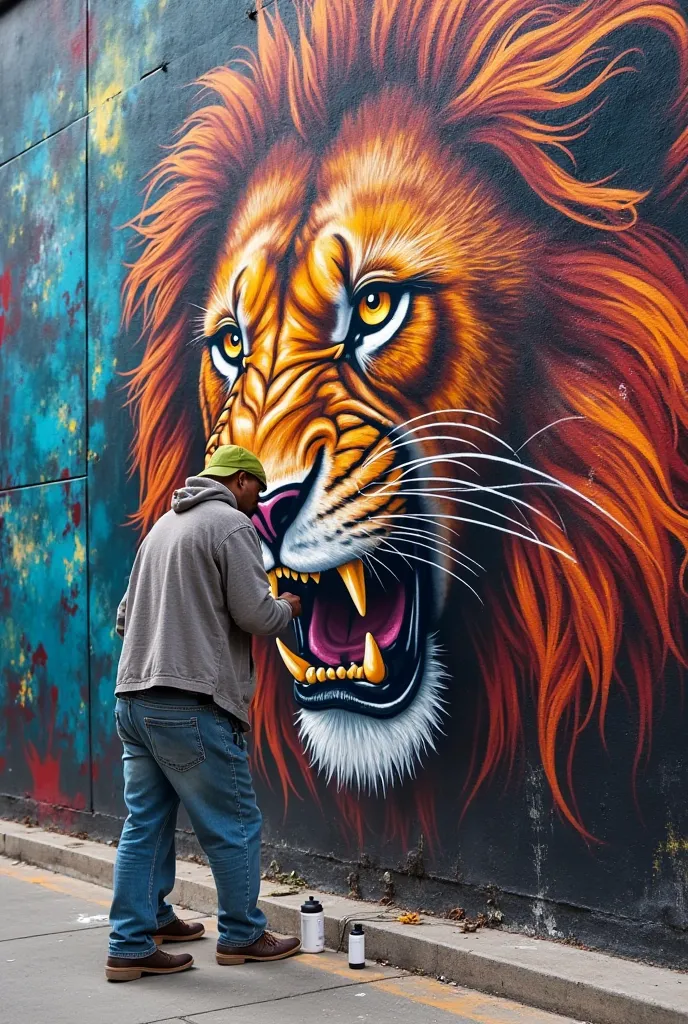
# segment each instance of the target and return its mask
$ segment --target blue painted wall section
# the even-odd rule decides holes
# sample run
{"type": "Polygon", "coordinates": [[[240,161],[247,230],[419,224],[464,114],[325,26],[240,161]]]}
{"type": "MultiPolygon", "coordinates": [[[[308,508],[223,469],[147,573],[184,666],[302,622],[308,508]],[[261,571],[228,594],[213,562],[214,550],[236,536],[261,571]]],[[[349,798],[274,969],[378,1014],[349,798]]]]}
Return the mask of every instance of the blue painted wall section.
{"type": "Polygon", "coordinates": [[[85,113],[86,91],[86,0],[22,0],[2,12],[2,46],[0,50],[0,95],[2,107],[0,122],[0,163],[8,160],[70,124],[85,113]]]}
{"type": "Polygon", "coordinates": [[[67,477],[84,476],[86,463],[85,334],[85,123],[81,120],[0,167],[0,371],[0,489],[67,477]]]}
{"type": "Polygon", "coordinates": [[[0,652],[2,707],[0,714],[0,776],[3,792],[63,808],[83,809],[91,806],[89,761],[85,480],[31,486],[0,493],[0,603],[2,610],[0,652]]]}
{"type": "MultiPolygon", "coordinates": [[[[168,394],[165,377],[150,371],[164,399],[144,427],[152,435],[168,406],[191,411],[197,426],[170,447],[172,466],[154,513],[188,470],[201,467],[210,434],[200,404],[225,440],[232,439],[231,396],[244,387],[245,367],[229,363],[220,333],[205,338],[202,312],[218,269],[218,240],[226,233],[250,183],[259,180],[266,154],[286,139],[280,170],[266,191],[258,188],[251,218],[290,174],[283,207],[303,188],[304,199],[277,240],[289,256],[265,259],[266,288],[283,279],[281,295],[289,297],[301,242],[291,237],[308,221],[308,205],[329,174],[342,180],[330,207],[346,219],[338,205],[354,178],[346,146],[361,165],[397,131],[434,132],[434,116],[418,115],[422,58],[405,60],[414,33],[422,31],[424,11],[435,9],[435,25],[444,17],[443,10],[489,8],[425,0],[404,30],[379,36],[389,79],[374,79],[374,57],[367,50],[360,72],[340,88],[347,73],[344,57],[330,80],[307,70],[308,46],[291,61],[260,35],[277,11],[293,41],[309,22],[296,14],[321,0],[266,0],[264,13],[247,0],[18,0],[3,9],[0,4],[0,807],[55,820],[72,829],[116,830],[122,817],[120,747],[114,728],[113,687],[121,644],[114,631],[114,618],[141,535],[133,519],[154,488],[141,480],[132,459],[143,430],[127,395],[131,375],[142,366],[152,330],[139,311],[123,323],[123,289],[130,269],[146,250],[130,224],[141,213],[151,172],[169,152],[187,117],[210,102],[224,113],[209,116],[215,143],[203,156],[204,171],[222,150],[242,169],[229,189],[219,167],[194,196],[218,188],[207,246],[197,245],[192,229],[184,238],[194,264],[186,294],[168,296],[192,314],[173,359],[166,351],[167,369],[175,384],[168,394]],[[251,76],[243,60],[260,48],[273,55],[264,96],[228,126],[237,80],[222,100],[209,98],[197,81],[237,59],[239,74],[251,76]],[[295,79],[276,93],[301,105],[297,127],[288,103],[264,98],[290,65],[295,79]],[[408,115],[400,127],[401,101],[379,102],[390,80],[409,90],[408,115]],[[239,154],[232,150],[233,132],[244,139],[239,154]]],[[[544,935],[678,963],[688,930],[688,762],[680,658],[624,655],[626,637],[640,634],[647,620],[656,639],[653,602],[644,600],[644,583],[599,573],[598,627],[587,632],[590,666],[608,620],[603,617],[606,604],[615,604],[620,619],[629,592],[645,616],[629,613],[618,638],[609,633],[605,656],[613,663],[602,743],[598,689],[583,682],[561,718],[572,728],[588,714],[569,761],[565,745],[543,757],[542,722],[561,695],[557,687],[581,650],[570,647],[539,707],[533,651],[547,652],[535,633],[525,642],[519,631],[529,596],[531,622],[561,613],[561,634],[579,617],[568,592],[556,589],[566,574],[559,564],[548,576],[550,592],[528,591],[533,555],[514,554],[509,563],[500,535],[486,531],[470,548],[485,576],[473,573],[483,604],[472,614],[448,584],[442,612],[430,589],[422,593],[439,659],[449,670],[450,685],[438,688],[443,710],[433,717],[437,729],[414,748],[393,788],[359,792],[347,765],[352,746],[329,744],[342,753],[331,781],[295,724],[313,690],[290,678],[277,658],[266,654],[255,779],[265,819],[264,841],[285,868],[302,870],[315,883],[380,898],[386,868],[408,906],[483,908],[488,896],[504,909],[507,922],[544,935]],[[497,754],[485,784],[465,803],[486,744],[503,753],[516,736],[508,770],[497,772],[497,754]],[[553,797],[552,772],[575,779],[575,817],[561,813],[567,804],[553,797]],[[655,702],[638,703],[635,682],[641,674],[655,702]],[[638,753],[637,734],[652,720],[652,743],[638,753]],[[509,689],[513,664],[524,669],[509,689]],[[522,590],[507,591],[517,576],[522,590]]],[[[517,325],[496,289],[476,303],[477,316],[504,318],[504,337],[535,349],[561,337],[560,351],[549,350],[550,366],[561,360],[566,381],[597,382],[585,337],[603,335],[595,275],[612,249],[635,237],[569,217],[559,192],[564,167],[577,181],[600,182],[613,170],[621,192],[600,216],[611,219],[635,204],[650,228],[638,243],[665,270],[688,244],[688,203],[669,204],[660,182],[674,138],[669,104],[675,99],[680,64],[675,53],[684,44],[688,68],[688,0],[681,0],[672,32],[629,24],[595,42],[632,62],[638,46],[638,74],[611,74],[605,83],[606,100],[577,139],[585,102],[541,113],[548,93],[542,90],[527,111],[514,101],[512,125],[521,145],[529,147],[537,133],[521,116],[571,121],[574,170],[556,145],[541,148],[561,162],[540,192],[530,186],[545,165],[490,143],[504,111],[496,107],[476,163],[476,195],[495,197],[494,217],[505,212],[532,233],[519,253],[540,252],[541,241],[552,245],[517,325]],[[589,257],[583,268],[572,258],[586,284],[560,293],[545,319],[543,294],[536,290],[560,255],[578,247],[589,257]],[[579,301],[571,321],[556,320],[579,301]]],[[[632,361],[625,328],[603,334],[608,357],[596,365],[613,383],[605,398],[610,422],[626,415],[636,438],[647,428],[651,444],[635,450],[635,468],[625,458],[592,438],[565,467],[551,434],[531,426],[567,419],[584,389],[573,386],[552,413],[554,389],[534,375],[539,354],[515,361],[509,394],[517,396],[498,426],[476,423],[500,434],[523,464],[537,457],[580,487],[589,509],[604,487],[605,459],[618,470],[619,479],[635,480],[649,450],[651,483],[662,475],[669,481],[663,497],[636,503],[664,566],[681,565],[685,477],[676,468],[685,438],[677,446],[665,406],[681,410],[680,345],[656,340],[679,334],[688,297],[662,293],[650,260],[638,260],[629,249],[623,251],[635,277],[610,272],[607,293],[617,289],[617,309],[626,324],[650,323],[641,337],[669,353],[664,376],[643,378],[641,360],[632,361]]],[[[412,355],[430,324],[450,337],[454,307],[431,306],[456,285],[422,280],[406,306],[413,312],[425,302],[430,311],[405,350],[372,346],[368,358],[376,368],[365,388],[375,389],[386,374],[416,374],[392,398],[393,417],[426,416],[427,392],[454,385],[451,358],[441,363],[412,355]]],[[[405,225],[430,223],[436,209],[444,209],[449,180],[462,166],[463,155],[450,165],[440,200],[432,195],[424,215],[405,209],[409,194],[425,196],[426,181],[398,193],[396,157],[370,161],[374,216],[350,217],[351,232],[372,223],[391,197],[398,213],[399,238],[405,225]]],[[[297,399],[278,417],[272,410],[273,433],[256,441],[278,470],[295,437],[308,432],[307,418],[297,430],[284,425],[314,398],[293,385],[297,399]]],[[[431,522],[417,518],[409,551],[438,561],[457,543],[464,552],[465,523],[439,540],[431,522]]],[[[366,19],[378,0],[331,0],[330,9],[349,9],[364,27],[345,40],[345,25],[326,50],[333,64],[371,32],[366,19]]],[[[329,602],[333,638],[347,597],[332,560],[323,568],[319,599],[322,626],[329,602]]],[[[325,272],[315,260],[292,313],[287,342],[296,323],[314,323],[318,275],[325,272]]],[[[386,326],[352,284],[350,316],[374,317],[362,322],[360,338],[386,326]]],[[[558,508],[543,501],[549,526],[530,521],[524,504],[505,530],[558,529],[558,508]]],[[[603,526],[573,517],[567,545],[603,537],[603,526]]],[[[387,551],[366,568],[369,604],[385,601],[374,566],[385,576],[387,551]]],[[[460,141],[449,130],[431,163],[437,166],[460,141]]],[[[414,255],[432,248],[453,229],[451,224],[427,236],[414,255]]],[[[353,349],[340,379],[366,375],[353,349]]],[[[667,603],[666,634],[679,622],[679,599],[667,603]]],[[[393,310],[404,290],[375,283],[393,310]]],[[[320,303],[321,332],[335,327],[329,302],[320,303]]],[[[414,0],[379,0],[379,9],[405,11],[414,0]]],[[[576,88],[594,72],[580,67],[570,80],[576,88]]],[[[380,750],[365,732],[368,767],[380,750]]],[[[485,513],[485,490],[469,515],[475,520],[485,513]]],[[[246,409],[259,408],[263,393],[246,394],[246,409]]],[[[159,270],[164,292],[175,255],[159,270]]],[[[357,461],[341,452],[345,480],[357,461]]],[[[157,195],[169,194],[175,175],[167,174],[157,195]]],[[[417,565],[393,563],[409,581],[417,565]]],[[[536,0],[515,0],[509,9],[538,7],[536,0]]],[[[353,415],[337,437],[361,427],[353,415]]],[[[282,317],[284,298],[275,301],[271,316],[282,317]]],[[[330,367],[321,398],[340,369],[330,367]]],[[[476,216],[468,236],[490,220],[476,216]]],[[[556,95],[568,85],[564,63],[556,95]]],[[[556,8],[539,5],[545,23],[556,8]]],[[[626,551],[616,535],[608,550],[626,551]]],[[[442,259],[448,274],[455,252],[442,259]]],[[[580,8],[579,0],[563,0],[564,6],[580,8]]],[[[520,88],[517,74],[505,92],[520,88]]],[[[630,18],[632,4],[617,0],[630,18]]],[[[447,21],[444,44],[455,30],[447,21]]],[[[492,31],[475,33],[489,43],[492,31]]]]}

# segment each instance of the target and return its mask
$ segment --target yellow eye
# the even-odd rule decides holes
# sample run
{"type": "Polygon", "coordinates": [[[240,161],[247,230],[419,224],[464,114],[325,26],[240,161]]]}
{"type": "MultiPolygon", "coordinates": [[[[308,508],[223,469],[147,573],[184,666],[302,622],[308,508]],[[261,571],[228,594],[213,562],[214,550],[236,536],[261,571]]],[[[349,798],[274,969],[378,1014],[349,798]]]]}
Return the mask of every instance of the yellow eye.
{"type": "Polygon", "coordinates": [[[225,324],[221,336],[222,351],[225,356],[230,359],[236,359],[241,355],[243,347],[243,342],[241,332],[237,325],[233,324],[225,324]]]}
{"type": "Polygon", "coordinates": [[[378,326],[386,320],[392,308],[392,298],[389,292],[373,288],[364,293],[358,304],[358,314],[362,323],[370,327],[378,326]]]}

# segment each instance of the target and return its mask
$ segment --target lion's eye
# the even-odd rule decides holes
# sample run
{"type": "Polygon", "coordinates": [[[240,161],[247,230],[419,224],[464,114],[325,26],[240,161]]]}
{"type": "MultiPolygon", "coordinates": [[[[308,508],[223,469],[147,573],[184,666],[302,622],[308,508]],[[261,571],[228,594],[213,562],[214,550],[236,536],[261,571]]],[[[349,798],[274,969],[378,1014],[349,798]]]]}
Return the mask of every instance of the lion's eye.
{"type": "Polygon", "coordinates": [[[355,357],[363,369],[367,369],[367,359],[383,345],[390,341],[399,330],[404,322],[410,307],[410,292],[401,290],[399,286],[373,283],[361,289],[354,299],[347,346],[350,355],[355,357]]]}
{"type": "Polygon", "coordinates": [[[392,307],[392,297],[389,291],[372,289],[367,291],[358,304],[358,314],[362,323],[368,326],[376,327],[382,324],[388,316],[392,307]]]}
{"type": "Polygon", "coordinates": [[[209,349],[212,361],[216,369],[228,382],[230,387],[236,379],[241,365],[244,347],[242,332],[238,325],[233,320],[226,320],[221,323],[213,336],[208,339],[209,349]]]}

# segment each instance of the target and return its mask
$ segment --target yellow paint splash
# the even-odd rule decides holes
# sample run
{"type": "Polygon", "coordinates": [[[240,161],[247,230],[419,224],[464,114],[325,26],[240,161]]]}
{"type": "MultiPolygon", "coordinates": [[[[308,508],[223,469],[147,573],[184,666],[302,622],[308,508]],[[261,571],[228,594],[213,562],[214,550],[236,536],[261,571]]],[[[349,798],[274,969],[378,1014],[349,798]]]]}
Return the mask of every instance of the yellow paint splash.
{"type": "Polygon", "coordinates": [[[80,565],[85,564],[86,556],[85,547],[77,533],[74,533],[74,540],[75,547],[74,558],[74,562],[80,565]]]}
{"type": "Polygon", "coordinates": [[[107,80],[96,81],[90,106],[90,121],[92,138],[101,155],[109,156],[116,152],[120,145],[122,134],[122,117],[121,102],[117,97],[123,92],[125,79],[126,63],[118,46],[112,44],[106,48],[101,65],[107,70],[107,80]]]}
{"type": "MultiPolygon", "coordinates": [[[[667,837],[665,841],[659,844],[653,862],[654,873],[659,874],[661,870],[662,857],[668,857],[676,867],[676,862],[688,857],[688,838],[677,834],[672,824],[667,825],[667,837]]],[[[688,862],[686,866],[688,869],[688,862]]]]}
{"type": "Polygon", "coordinates": [[[116,152],[120,145],[122,134],[122,117],[121,106],[118,100],[112,99],[96,106],[91,114],[92,137],[100,153],[108,157],[116,152]]]}

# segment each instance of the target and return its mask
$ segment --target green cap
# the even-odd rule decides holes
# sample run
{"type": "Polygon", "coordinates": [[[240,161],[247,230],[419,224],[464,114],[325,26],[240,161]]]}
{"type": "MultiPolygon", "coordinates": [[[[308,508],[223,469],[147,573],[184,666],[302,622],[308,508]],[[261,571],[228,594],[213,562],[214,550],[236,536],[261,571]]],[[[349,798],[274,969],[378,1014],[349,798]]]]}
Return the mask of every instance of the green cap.
{"type": "Polygon", "coordinates": [[[262,482],[263,488],[267,487],[267,481],[265,471],[261,463],[253,453],[242,447],[234,445],[223,445],[216,449],[205,469],[200,472],[197,476],[206,476],[229,477],[242,470],[252,474],[262,482]]]}

